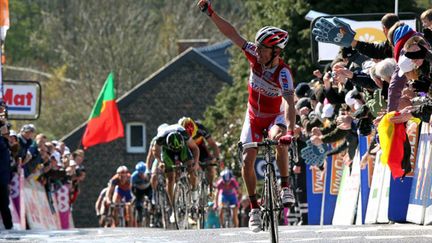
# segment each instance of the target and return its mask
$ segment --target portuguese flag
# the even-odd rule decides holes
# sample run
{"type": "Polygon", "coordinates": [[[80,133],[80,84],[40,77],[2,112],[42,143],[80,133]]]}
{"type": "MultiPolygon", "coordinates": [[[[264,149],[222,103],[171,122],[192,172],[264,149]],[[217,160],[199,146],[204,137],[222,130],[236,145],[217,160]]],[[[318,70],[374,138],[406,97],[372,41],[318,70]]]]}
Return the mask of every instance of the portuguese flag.
{"type": "Polygon", "coordinates": [[[108,76],[90,115],[87,126],[82,139],[82,143],[85,149],[98,144],[105,143],[112,141],[118,138],[124,137],[124,130],[115,99],[114,82],[114,76],[112,72],[108,76]]]}

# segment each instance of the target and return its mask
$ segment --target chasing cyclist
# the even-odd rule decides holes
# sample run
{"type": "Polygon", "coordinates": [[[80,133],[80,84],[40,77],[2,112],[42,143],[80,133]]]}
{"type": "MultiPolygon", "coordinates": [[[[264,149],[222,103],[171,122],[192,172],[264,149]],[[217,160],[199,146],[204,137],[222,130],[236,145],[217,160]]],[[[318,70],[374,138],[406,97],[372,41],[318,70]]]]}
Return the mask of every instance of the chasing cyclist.
{"type": "Polygon", "coordinates": [[[172,206],[174,194],[175,172],[173,168],[176,161],[180,161],[186,164],[188,167],[189,182],[192,189],[192,198],[193,202],[197,202],[198,196],[198,187],[195,172],[199,169],[199,165],[198,161],[199,157],[199,149],[191,137],[187,133],[183,127],[177,124],[167,126],[159,130],[155,139],[156,143],[152,148],[152,152],[158,163],[158,167],[164,169],[168,180],[167,187],[168,195],[172,206]]]}
{"type": "MultiPolygon", "coordinates": [[[[125,220],[127,225],[131,227],[133,224],[130,203],[132,199],[131,190],[130,178],[130,174],[126,166],[122,165],[117,168],[116,173],[110,180],[108,183],[108,188],[105,200],[109,206],[113,203],[117,205],[122,202],[125,203],[125,220]]],[[[115,225],[118,225],[118,219],[117,215],[119,214],[119,210],[116,208],[114,212],[115,225]]]]}
{"type": "Polygon", "coordinates": [[[146,164],[142,160],[136,164],[135,169],[131,176],[132,192],[135,197],[135,208],[138,213],[137,222],[138,226],[141,226],[141,222],[143,215],[143,206],[144,198],[146,195],[151,202],[152,196],[152,189],[150,185],[150,176],[147,170],[146,164]]]}
{"type": "MultiPolygon", "coordinates": [[[[214,164],[219,162],[220,150],[215,141],[206,127],[202,124],[196,121],[189,117],[183,117],[179,119],[178,124],[184,127],[189,136],[193,138],[194,141],[197,145],[200,151],[199,156],[199,161],[214,164]]],[[[207,180],[209,181],[209,185],[213,187],[213,182],[216,176],[216,168],[213,166],[208,166],[206,169],[207,180]]]]}
{"type": "MultiPolygon", "coordinates": [[[[282,146],[290,144],[293,138],[296,112],[294,106],[294,87],[291,72],[280,56],[288,41],[288,32],[277,27],[267,26],[260,29],[255,35],[255,43],[246,41],[229,22],[222,18],[213,11],[210,1],[206,0],[199,0],[198,5],[209,17],[219,30],[243,51],[250,64],[250,73],[248,83],[249,98],[247,111],[241,134],[241,143],[262,141],[263,136],[262,129],[269,129],[269,139],[279,140],[280,144],[276,150],[276,160],[281,176],[281,198],[284,206],[289,207],[293,205],[295,200],[289,181],[289,170],[287,146],[282,146]]],[[[256,194],[256,175],[254,169],[254,164],[257,154],[257,149],[249,148],[244,151],[242,173],[251,202],[251,208],[249,227],[252,231],[257,232],[261,230],[261,214],[256,194]]]]}
{"type": "Polygon", "coordinates": [[[220,177],[216,184],[217,191],[216,196],[215,204],[215,208],[219,208],[219,216],[220,224],[223,228],[225,226],[224,223],[223,206],[233,207],[232,215],[234,227],[239,227],[238,212],[238,198],[237,200],[238,195],[237,190],[239,189],[239,185],[233,174],[231,170],[226,168],[221,172],[220,177]]]}

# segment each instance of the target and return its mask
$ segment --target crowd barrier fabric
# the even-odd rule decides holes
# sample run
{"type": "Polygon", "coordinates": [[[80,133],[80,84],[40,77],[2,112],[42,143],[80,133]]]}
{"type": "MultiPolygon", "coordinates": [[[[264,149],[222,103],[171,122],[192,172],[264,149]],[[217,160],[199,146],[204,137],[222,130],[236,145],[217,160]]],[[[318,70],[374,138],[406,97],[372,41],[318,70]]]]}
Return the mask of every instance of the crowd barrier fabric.
{"type": "Polygon", "coordinates": [[[307,192],[308,212],[308,223],[311,225],[320,225],[321,204],[322,200],[322,196],[324,189],[324,176],[321,174],[324,173],[316,167],[308,164],[306,166],[307,192]]]}
{"type": "MultiPolygon", "coordinates": [[[[24,195],[26,215],[27,222],[31,230],[32,229],[60,229],[60,222],[56,209],[53,213],[48,202],[46,191],[43,186],[38,182],[31,179],[24,181],[24,195]]],[[[54,197],[54,201],[56,201],[54,197]]]]}
{"type": "Polygon", "coordinates": [[[432,158],[432,134],[430,134],[430,125],[427,123],[423,123],[417,148],[417,159],[410,195],[406,221],[418,224],[429,224],[431,220],[431,215],[432,211],[426,209],[431,206],[431,184],[432,166],[431,162],[432,158]]]}
{"type": "Polygon", "coordinates": [[[20,177],[18,173],[13,173],[12,176],[10,183],[9,182],[10,188],[10,195],[11,201],[13,204],[15,208],[18,215],[19,217],[20,213],[20,177]]]}
{"type": "MultiPolygon", "coordinates": [[[[361,224],[365,224],[366,212],[368,205],[369,197],[371,186],[372,176],[374,168],[374,160],[372,157],[368,157],[366,162],[368,162],[364,168],[361,168],[360,175],[360,181],[361,185],[360,192],[360,200],[361,204],[359,204],[359,212],[357,218],[361,224]]],[[[359,136],[359,149],[361,161],[367,152],[368,151],[368,147],[371,143],[373,136],[363,137],[365,136],[359,136]]]]}
{"type": "Polygon", "coordinates": [[[69,229],[70,227],[70,221],[69,223],[70,216],[69,195],[69,185],[65,183],[55,194],[57,200],[58,210],[59,217],[61,225],[61,229],[69,229]]]}
{"type": "Polygon", "coordinates": [[[360,187],[360,155],[358,149],[352,163],[352,167],[351,172],[348,165],[344,165],[343,173],[338,195],[335,209],[332,224],[335,225],[350,225],[354,223],[355,218],[360,187]]]}
{"type": "MultiPolygon", "coordinates": [[[[325,185],[326,183],[324,202],[324,215],[323,213],[324,218],[323,221],[324,225],[328,225],[332,224],[334,213],[338,195],[343,174],[343,169],[344,165],[343,160],[345,153],[339,153],[328,157],[330,158],[327,159],[325,185]]],[[[340,144],[333,144],[332,147],[335,148],[340,144]]]]}
{"type": "Polygon", "coordinates": [[[387,190],[383,189],[384,185],[384,180],[385,174],[389,171],[387,167],[380,162],[381,150],[376,155],[375,160],[375,164],[373,174],[369,196],[368,205],[366,209],[365,224],[373,224],[378,222],[379,212],[380,207],[381,201],[386,199],[381,197],[386,195],[385,191],[387,190]]]}

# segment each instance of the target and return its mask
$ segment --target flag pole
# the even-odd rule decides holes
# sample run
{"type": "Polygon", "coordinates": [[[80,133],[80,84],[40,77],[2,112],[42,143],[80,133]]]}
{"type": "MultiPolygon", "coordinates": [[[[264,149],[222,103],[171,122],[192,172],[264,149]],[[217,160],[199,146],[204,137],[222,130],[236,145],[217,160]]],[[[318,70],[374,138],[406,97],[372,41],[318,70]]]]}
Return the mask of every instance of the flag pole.
{"type": "Polygon", "coordinates": [[[398,0],[395,0],[395,14],[398,15],[398,0]]]}

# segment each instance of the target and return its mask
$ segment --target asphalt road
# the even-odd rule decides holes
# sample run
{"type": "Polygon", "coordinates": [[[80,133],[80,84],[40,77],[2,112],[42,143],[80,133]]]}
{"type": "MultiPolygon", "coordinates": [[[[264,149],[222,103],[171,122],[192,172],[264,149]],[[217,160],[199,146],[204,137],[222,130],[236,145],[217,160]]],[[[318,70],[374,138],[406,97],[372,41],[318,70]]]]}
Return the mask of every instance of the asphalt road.
{"type": "MultiPolygon", "coordinates": [[[[192,242],[202,242],[209,243],[218,242],[222,243],[235,242],[269,242],[269,232],[252,233],[247,228],[225,229],[187,230],[183,231],[154,229],[146,228],[112,228],[108,229],[100,228],[86,228],[84,229],[79,229],[56,231],[29,230],[27,231],[4,231],[0,232],[0,242],[89,242],[93,243],[106,242],[143,242],[156,243],[171,242],[175,243],[192,242]]],[[[280,226],[279,230],[280,242],[344,242],[348,243],[363,242],[432,242],[432,226],[422,226],[410,224],[387,224],[383,225],[338,226],[280,226]]]]}

